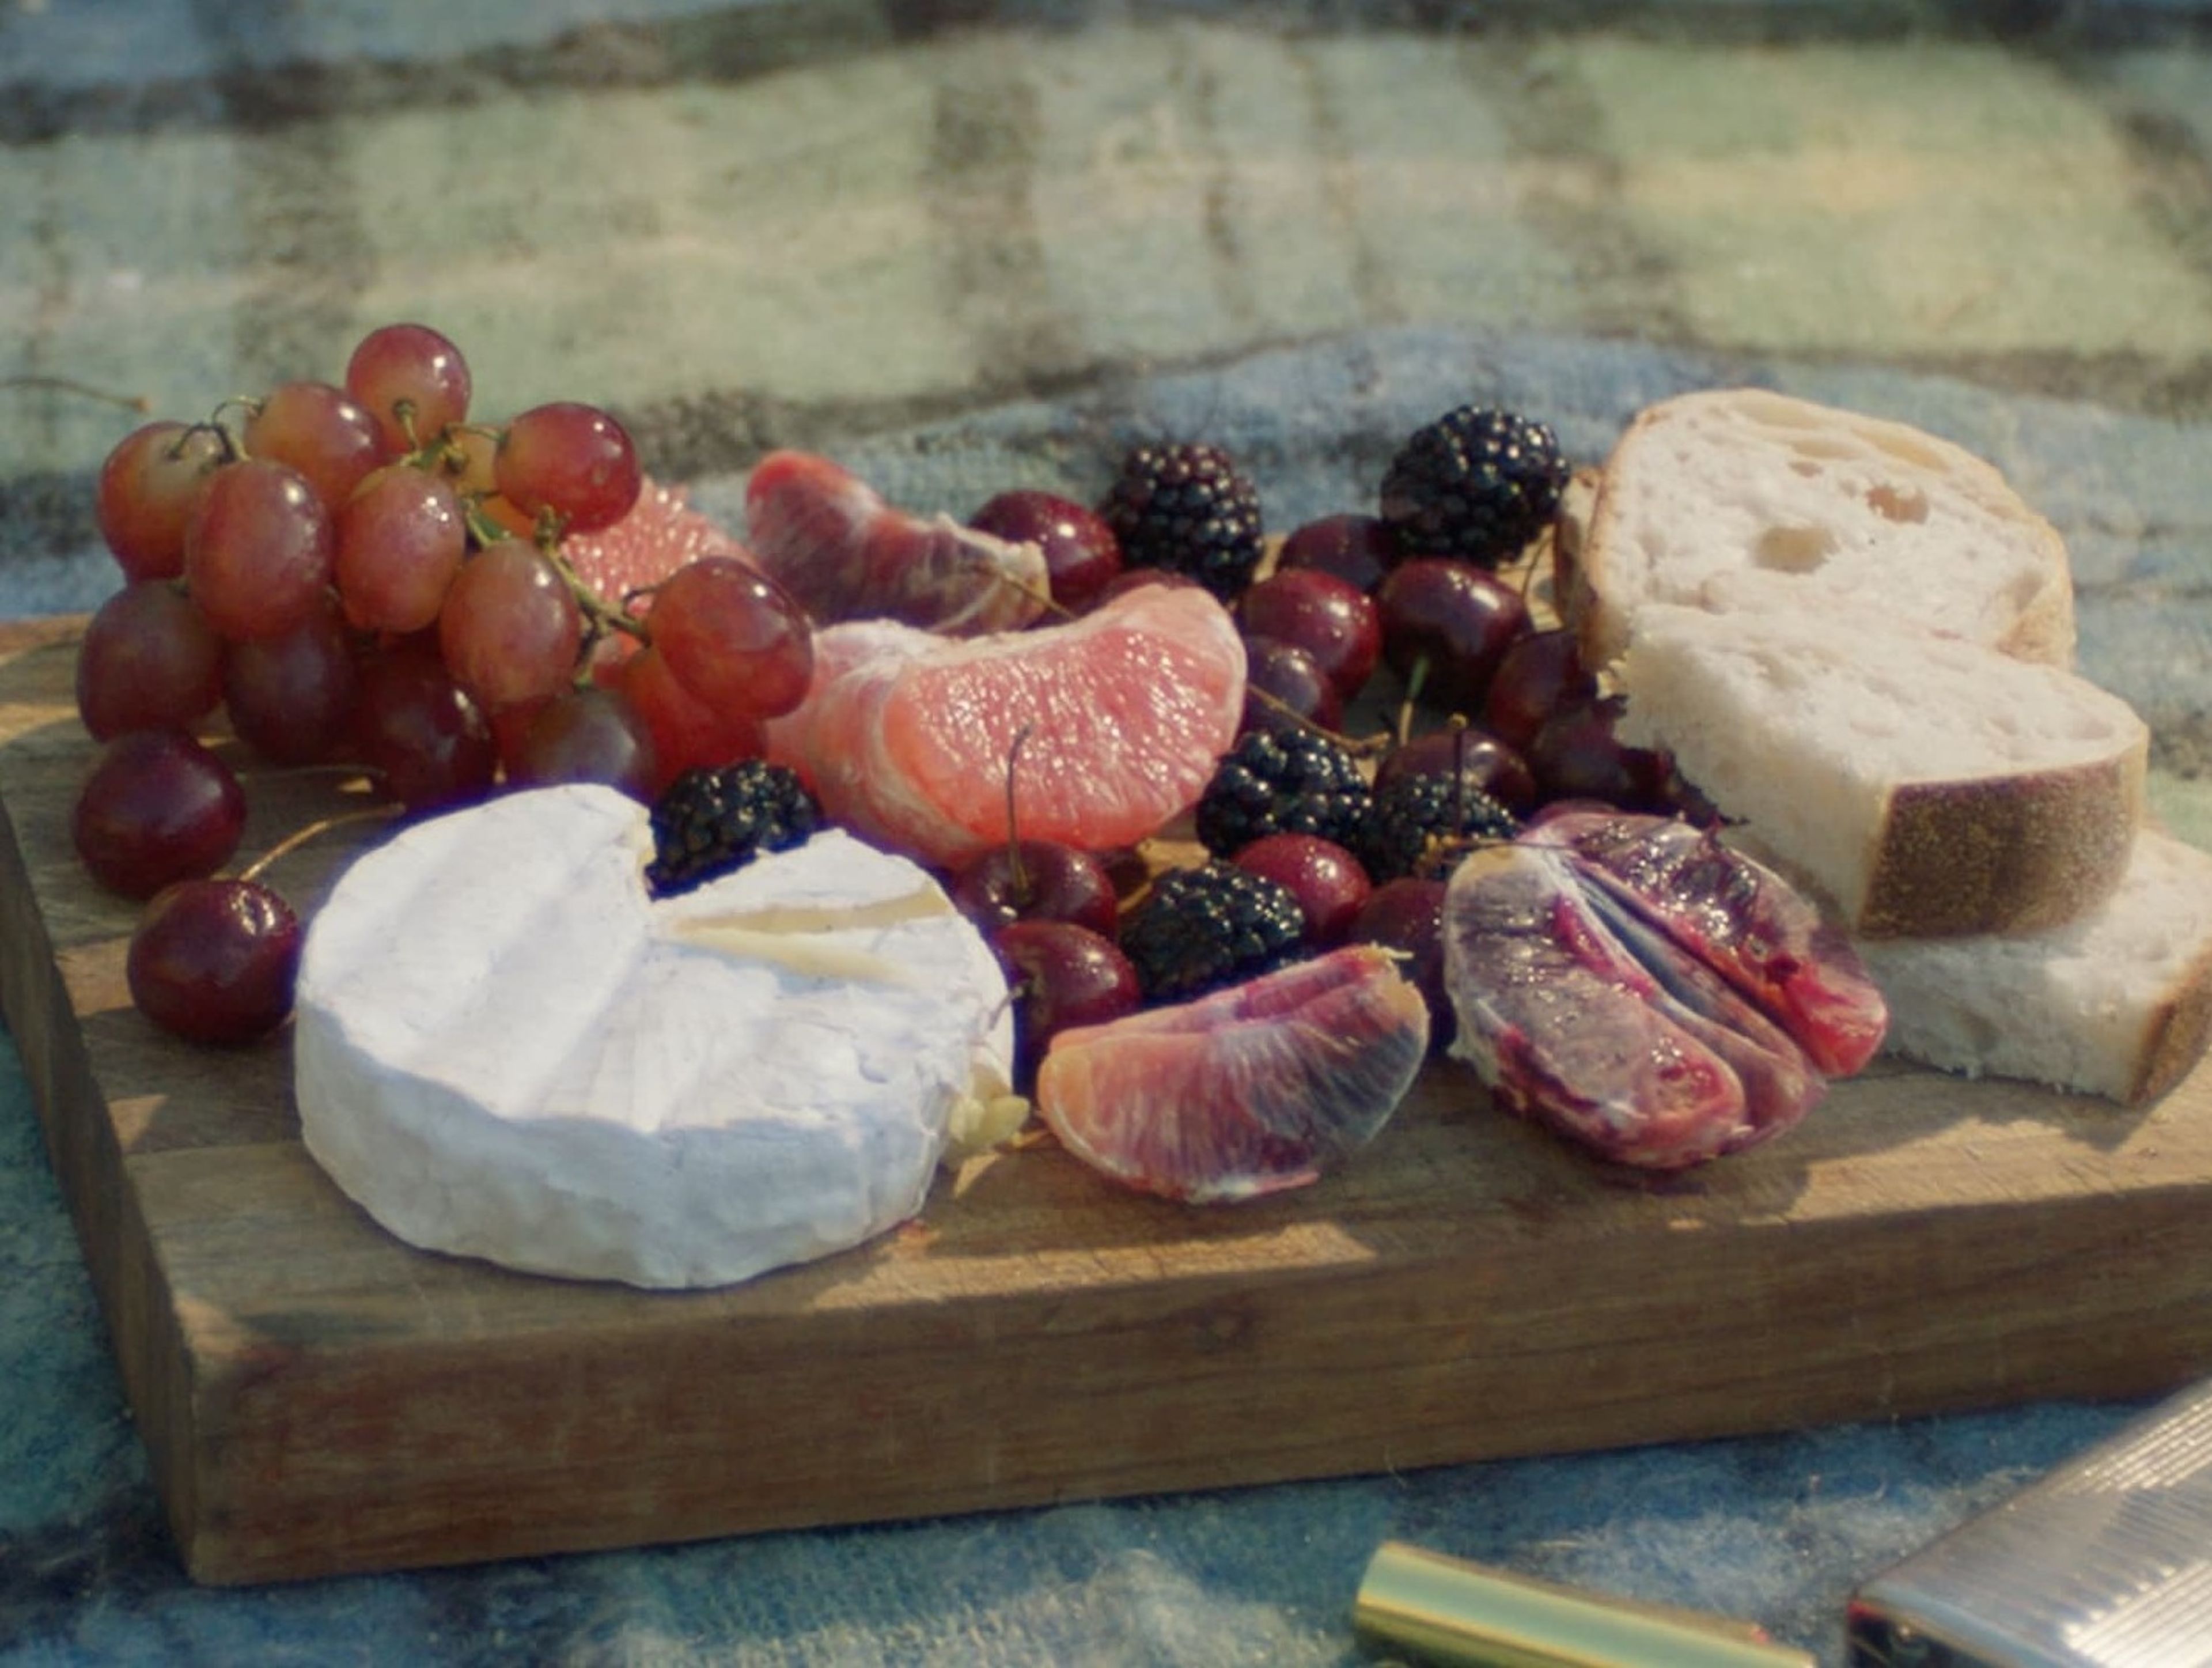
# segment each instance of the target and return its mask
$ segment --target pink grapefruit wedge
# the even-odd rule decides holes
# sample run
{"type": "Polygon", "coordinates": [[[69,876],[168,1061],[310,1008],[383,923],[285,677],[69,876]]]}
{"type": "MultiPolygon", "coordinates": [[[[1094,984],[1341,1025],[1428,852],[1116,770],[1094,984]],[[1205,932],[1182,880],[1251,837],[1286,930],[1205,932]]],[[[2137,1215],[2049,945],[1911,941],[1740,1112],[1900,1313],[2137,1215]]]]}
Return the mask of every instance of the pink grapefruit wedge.
{"type": "Polygon", "coordinates": [[[1244,695],[1244,650],[1231,618],[1200,587],[1142,587],[1070,623],[959,640],[878,628],[824,656],[844,669],[817,685],[772,742],[813,786],[829,815],[873,842],[939,867],[955,867],[1007,838],[1009,769],[1021,837],[1104,850],[1148,838],[1195,802],[1237,731],[1244,695]]]}
{"type": "MultiPolygon", "coordinates": [[[[715,520],[690,505],[684,490],[646,478],[635,506],[619,520],[594,533],[570,535],[562,542],[561,553],[580,580],[607,604],[627,606],[641,618],[650,611],[651,599],[645,593],[700,557],[715,555],[751,562],[751,557],[737,539],[715,520]]],[[[635,652],[638,642],[625,633],[613,632],[602,640],[594,656],[594,666],[610,669],[635,652]]]]}
{"type": "Polygon", "coordinates": [[[1307,1184],[1368,1142],[1383,1127],[1418,1075],[1428,1048],[1427,1003],[1385,949],[1366,945],[1345,947],[1193,1001],[1059,1034],[1037,1071],[1035,1099],[1040,1115],[1069,1152],[1104,1175],[1132,1188],[1189,1202],[1231,1202],[1307,1184]]]}

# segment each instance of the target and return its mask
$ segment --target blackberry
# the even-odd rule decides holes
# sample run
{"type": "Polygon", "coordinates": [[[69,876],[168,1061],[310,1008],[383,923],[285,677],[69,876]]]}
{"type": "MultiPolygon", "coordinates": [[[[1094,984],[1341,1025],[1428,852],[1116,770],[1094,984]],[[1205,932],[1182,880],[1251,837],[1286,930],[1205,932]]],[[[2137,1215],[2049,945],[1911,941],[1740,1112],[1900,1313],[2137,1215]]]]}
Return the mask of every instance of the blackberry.
{"type": "Polygon", "coordinates": [[[1147,1004],[1178,1002],[1260,975],[1295,959],[1304,951],[1304,915],[1294,894],[1279,882],[1220,861],[1198,867],[1171,869],[1161,874],[1121,922],[1121,942],[1147,1004]]]}
{"type": "Polygon", "coordinates": [[[649,820],[656,849],[645,871],[648,889],[656,898],[680,894],[743,866],[762,852],[781,850],[802,843],[823,824],[821,807],[793,770],[755,758],[723,767],[687,770],[674,780],[651,807],[649,820]]]}
{"type": "Polygon", "coordinates": [[[1512,838],[1519,831],[1518,822],[1499,801],[1470,784],[1455,783],[1453,772],[1411,773],[1393,778],[1374,792],[1366,819],[1352,847],[1376,886],[1407,875],[1428,874],[1440,860],[1447,868],[1467,843],[1512,838]]]}
{"type": "Polygon", "coordinates": [[[1371,793],[1351,753],[1325,736],[1297,727],[1248,731],[1219,761],[1195,808],[1195,831],[1201,843],[1215,856],[1228,857],[1254,839],[1276,832],[1310,833],[1349,847],[1366,817],[1371,793]]]}
{"type": "Polygon", "coordinates": [[[1126,564],[1179,572],[1196,581],[1225,603],[1245,589],[1263,553],[1261,513],[1256,489],[1220,447],[1200,442],[1143,444],[1128,452],[1098,511],[1117,538],[1126,564]]]}
{"type": "Polygon", "coordinates": [[[1512,412],[1468,405],[1414,431],[1395,456],[1380,486],[1380,514],[1395,533],[1404,555],[1455,557],[1492,569],[1510,561],[1553,520],[1569,472],[1550,427],[1512,412]]]}

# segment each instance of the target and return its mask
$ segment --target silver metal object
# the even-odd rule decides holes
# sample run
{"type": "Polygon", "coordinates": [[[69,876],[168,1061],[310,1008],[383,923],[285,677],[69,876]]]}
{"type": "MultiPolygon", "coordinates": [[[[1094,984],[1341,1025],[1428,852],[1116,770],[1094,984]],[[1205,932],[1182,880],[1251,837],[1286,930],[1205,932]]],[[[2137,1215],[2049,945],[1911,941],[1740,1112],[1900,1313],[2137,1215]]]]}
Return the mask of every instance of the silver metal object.
{"type": "Polygon", "coordinates": [[[2212,1380],[2172,1398],[2027,1488],[1862,1586],[1850,1603],[1846,1631],[1852,1668],[2201,1668],[2212,1664],[2212,1380]]]}

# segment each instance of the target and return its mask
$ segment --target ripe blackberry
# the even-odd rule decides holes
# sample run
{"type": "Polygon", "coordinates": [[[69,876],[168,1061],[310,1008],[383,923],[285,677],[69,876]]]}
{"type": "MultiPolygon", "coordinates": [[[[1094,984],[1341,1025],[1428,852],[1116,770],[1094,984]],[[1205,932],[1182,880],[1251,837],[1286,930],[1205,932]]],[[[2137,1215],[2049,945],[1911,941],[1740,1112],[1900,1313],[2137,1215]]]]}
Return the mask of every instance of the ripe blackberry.
{"type": "Polygon", "coordinates": [[[1178,1002],[1260,975],[1295,959],[1304,950],[1304,916],[1294,894],[1283,884],[1226,863],[1212,862],[1200,867],[1173,869],[1163,874],[1123,920],[1120,940],[1147,1004],[1178,1002]]]}
{"type": "Polygon", "coordinates": [[[1468,405],[1455,410],[1413,433],[1392,460],[1381,485],[1380,512],[1407,556],[1454,556],[1493,569],[1511,559],[1553,519],[1569,471],[1551,428],[1510,411],[1468,405]]]}
{"type": "Polygon", "coordinates": [[[1349,847],[1365,819],[1370,796],[1369,787],[1351,754],[1328,737],[1299,727],[1248,731],[1219,761],[1195,808],[1195,830],[1200,842],[1214,856],[1231,856],[1249,842],[1269,833],[1310,833],[1349,847]]]}
{"type": "Polygon", "coordinates": [[[740,867],[760,854],[799,845],[823,824],[819,805],[792,770],[754,758],[723,767],[690,769],[677,777],[653,803],[648,817],[656,849],[645,871],[648,889],[656,898],[680,894],[740,867]]]}
{"type": "Polygon", "coordinates": [[[1510,839],[1520,831],[1518,822],[1498,801],[1470,784],[1457,784],[1451,771],[1408,774],[1391,779],[1373,793],[1369,813],[1352,848],[1376,886],[1401,876],[1429,874],[1438,861],[1447,868],[1466,845],[1480,841],[1510,839]]]}
{"type": "Polygon", "coordinates": [[[1263,552],[1261,514],[1257,490],[1222,448],[1202,443],[1143,444],[1128,452],[1098,511],[1116,536],[1126,565],[1159,568],[1187,575],[1225,602],[1233,599],[1247,587],[1263,552]]]}

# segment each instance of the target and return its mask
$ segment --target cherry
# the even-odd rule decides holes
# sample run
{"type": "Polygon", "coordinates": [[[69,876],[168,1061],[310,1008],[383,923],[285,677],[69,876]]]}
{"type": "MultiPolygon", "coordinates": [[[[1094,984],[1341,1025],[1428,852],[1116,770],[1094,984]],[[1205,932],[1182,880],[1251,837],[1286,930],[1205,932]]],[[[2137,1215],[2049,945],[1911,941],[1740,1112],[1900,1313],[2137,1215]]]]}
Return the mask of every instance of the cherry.
{"type": "Polygon", "coordinates": [[[1053,1038],[1064,1030],[1106,1022],[1136,1011],[1141,995],[1133,967],[1116,944],[1089,928],[1066,921],[1023,919],[1001,927],[988,939],[1006,973],[1013,994],[1016,1044],[1016,1088],[1028,1089],[1053,1038]]]}
{"type": "Polygon", "coordinates": [[[1158,567],[1126,567],[1107,582],[1093,599],[1093,607],[1104,604],[1139,586],[1149,584],[1164,584],[1180,587],[1195,586],[1199,581],[1186,573],[1158,567]]]}
{"type": "Polygon", "coordinates": [[[1402,563],[1385,577],[1376,593],[1386,661],[1413,688],[1416,697],[1444,709],[1476,714],[1501,660],[1512,643],[1531,629],[1527,605],[1510,584],[1468,562],[1447,557],[1420,557],[1402,563]]]}
{"type": "Polygon", "coordinates": [[[1237,851],[1231,861],[1241,867],[1280,883],[1293,893],[1306,919],[1308,941],[1316,947],[1328,950],[1341,943],[1373,887],[1366,871],[1356,856],[1339,843],[1314,835],[1281,831],[1256,838],[1237,851]]]}
{"type": "Polygon", "coordinates": [[[1431,731],[1413,738],[1390,751],[1377,766],[1374,785],[1379,788],[1399,776],[1420,774],[1449,775],[1455,767],[1463,772],[1466,785],[1481,790],[1519,817],[1532,808],[1539,799],[1534,772],[1522,752],[1479,727],[1468,727],[1431,731]]]}
{"type": "Polygon", "coordinates": [[[1513,746],[1525,751],[1547,718],[1556,709],[1596,696],[1598,679],[1583,665],[1574,633],[1565,627],[1532,631],[1513,642],[1502,656],[1485,696],[1481,716],[1486,729],[1513,746]]]}
{"type": "Polygon", "coordinates": [[[241,879],[192,879],[174,883],[155,896],[131,937],[126,956],[126,981],[135,1004],[155,1026],[192,1042],[228,1044],[248,1043],[275,1029],[291,1011],[302,935],[295,914],[279,895],[257,882],[241,879]]]}
{"type": "Polygon", "coordinates": [[[1119,541],[1107,523],[1086,505],[1039,490],[1014,490],[994,496],[969,518],[969,526],[1008,541],[1036,543],[1044,552],[1052,600],[1071,611],[1085,612],[1124,568],[1119,541]]]}
{"type": "Polygon", "coordinates": [[[1456,1018],[1444,983],[1442,924],[1446,882],[1439,879],[1409,876],[1394,879],[1376,888],[1354,917],[1346,936],[1349,942],[1377,944],[1406,956],[1401,971],[1419,989],[1431,1012],[1431,1051],[1441,1051],[1455,1032],[1456,1018]]]}
{"type": "Polygon", "coordinates": [[[174,881],[210,874],[234,852],[244,831],[246,808],[244,791],[228,765],[197,740],[179,730],[138,730],[115,736],[95,755],[71,813],[71,840],[84,866],[100,884],[127,897],[146,899],[174,881]]]}
{"type": "Polygon", "coordinates": [[[1303,719],[1328,730],[1340,730],[1344,718],[1343,697],[1305,648],[1268,639],[1245,639],[1247,660],[1247,692],[1240,732],[1282,727],[1303,719]]]}
{"type": "Polygon", "coordinates": [[[1626,746],[1618,737],[1617,724],[1624,704],[1619,696],[1583,700],[1561,707],[1545,721],[1530,743],[1528,757],[1543,800],[1575,799],[1600,801],[1621,809],[1668,813],[1671,763],[1663,753],[1626,746]]]}
{"type": "Polygon", "coordinates": [[[1364,592],[1372,592],[1402,555],[1394,528],[1376,516],[1344,513],[1306,523],[1288,534],[1276,557],[1276,571],[1311,569],[1328,572],[1364,592]]]}
{"type": "Polygon", "coordinates": [[[1236,604],[1239,630],[1249,638],[1264,638],[1304,648],[1345,701],[1356,697],[1373,672],[1382,651],[1382,624],[1376,604],[1365,592],[1337,575],[1313,568],[1277,572],[1248,587],[1236,604]]]}
{"type": "Polygon", "coordinates": [[[988,934],[1018,920],[1058,920],[1080,925],[1109,939],[1116,935],[1119,898],[1108,866],[1095,854],[1057,842],[1024,839],[988,849],[957,872],[949,892],[957,907],[988,934]]]}

